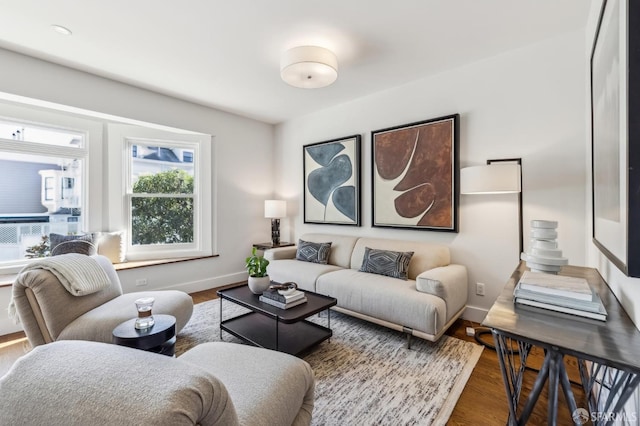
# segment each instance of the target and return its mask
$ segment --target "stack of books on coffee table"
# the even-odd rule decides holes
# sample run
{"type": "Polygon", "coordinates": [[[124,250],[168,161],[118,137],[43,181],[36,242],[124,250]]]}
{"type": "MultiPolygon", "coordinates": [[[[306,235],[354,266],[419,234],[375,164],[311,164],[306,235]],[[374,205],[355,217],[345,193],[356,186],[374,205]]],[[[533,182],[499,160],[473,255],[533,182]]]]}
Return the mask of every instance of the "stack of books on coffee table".
{"type": "Polygon", "coordinates": [[[263,302],[282,309],[287,309],[301,304],[307,302],[307,299],[304,292],[297,289],[278,290],[268,289],[262,293],[262,294],[258,299],[263,302]]]}
{"type": "Polygon", "coordinates": [[[591,288],[586,280],[581,278],[550,274],[541,272],[525,271],[522,275],[514,290],[514,299],[515,303],[583,317],[606,321],[607,313],[598,294],[591,288]]]}

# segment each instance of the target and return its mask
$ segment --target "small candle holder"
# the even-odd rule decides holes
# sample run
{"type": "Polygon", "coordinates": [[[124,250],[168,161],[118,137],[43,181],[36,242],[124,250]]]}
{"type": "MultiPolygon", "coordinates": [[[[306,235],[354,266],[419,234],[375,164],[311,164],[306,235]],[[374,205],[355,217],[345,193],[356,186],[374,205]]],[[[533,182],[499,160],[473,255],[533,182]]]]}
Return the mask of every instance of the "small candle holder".
{"type": "Polygon", "coordinates": [[[145,329],[149,328],[153,326],[155,322],[152,313],[152,308],[155,300],[152,296],[135,300],[135,304],[138,312],[138,317],[135,322],[135,329],[145,329]]]}

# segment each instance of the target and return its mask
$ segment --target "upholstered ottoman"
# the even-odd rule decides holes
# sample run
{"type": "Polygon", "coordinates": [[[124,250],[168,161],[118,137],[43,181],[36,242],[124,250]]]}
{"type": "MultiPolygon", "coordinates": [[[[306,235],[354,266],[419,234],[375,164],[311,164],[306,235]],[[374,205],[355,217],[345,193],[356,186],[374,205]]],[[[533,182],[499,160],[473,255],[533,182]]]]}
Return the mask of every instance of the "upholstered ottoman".
{"type": "Polygon", "coordinates": [[[105,343],[82,341],[58,341],[37,347],[17,361],[8,373],[0,379],[0,424],[93,425],[269,425],[310,425],[313,406],[314,378],[310,367],[305,361],[283,353],[232,343],[208,343],[195,347],[177,359],[143,351],[105,343]]]}

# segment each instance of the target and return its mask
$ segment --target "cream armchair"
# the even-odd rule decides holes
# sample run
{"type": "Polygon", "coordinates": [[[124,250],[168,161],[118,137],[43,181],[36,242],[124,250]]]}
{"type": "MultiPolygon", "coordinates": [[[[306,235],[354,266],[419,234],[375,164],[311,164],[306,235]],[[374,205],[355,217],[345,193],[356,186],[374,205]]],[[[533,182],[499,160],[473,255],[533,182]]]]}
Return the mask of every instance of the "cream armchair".
{"type": "Polygon", "coordinates": [[[176,319],[176,334],[180,331],[190,319],[193,309],[193,302],[190,296],[184,292],[172,290],[139,292],[123,294],[119,278],[110,260],[103,256],[94,256],[109,278],[110,286],[92,294],[81,296],[74,296],[67,291],[53,273],[43,269],[25,271],[18,275],[13,285],[13,300],[18,316],[32,347],[59,340],[85,340],[112,343],[112,330],[119,324],[138,315],[133,301],[142,297],[154,297],[153,314],[172,314],[176,319]]]}

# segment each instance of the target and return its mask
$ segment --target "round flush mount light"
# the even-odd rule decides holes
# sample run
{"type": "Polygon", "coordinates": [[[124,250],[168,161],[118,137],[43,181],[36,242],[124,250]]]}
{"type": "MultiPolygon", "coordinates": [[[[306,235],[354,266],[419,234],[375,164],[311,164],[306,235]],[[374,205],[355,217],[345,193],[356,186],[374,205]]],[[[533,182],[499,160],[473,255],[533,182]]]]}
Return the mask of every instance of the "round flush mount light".
{"type": "Polygon", "coordinates": [[[338,68],[336,55],[327,49],[316,46],[300,46],[287,50],[281,58],[281,78],[287,83],[292,86],[300,88],[318,88],[325,87],[333,83],[337,79],[338,73],[338,68]]]}
{"type": "Polygon", "coordinates": [[[51,27],[53,30],[60,34],[65,35],[67,36],[72,35],[72,31],[69,29],[63,26],[55,24],[51,25],[51,27]]]}

